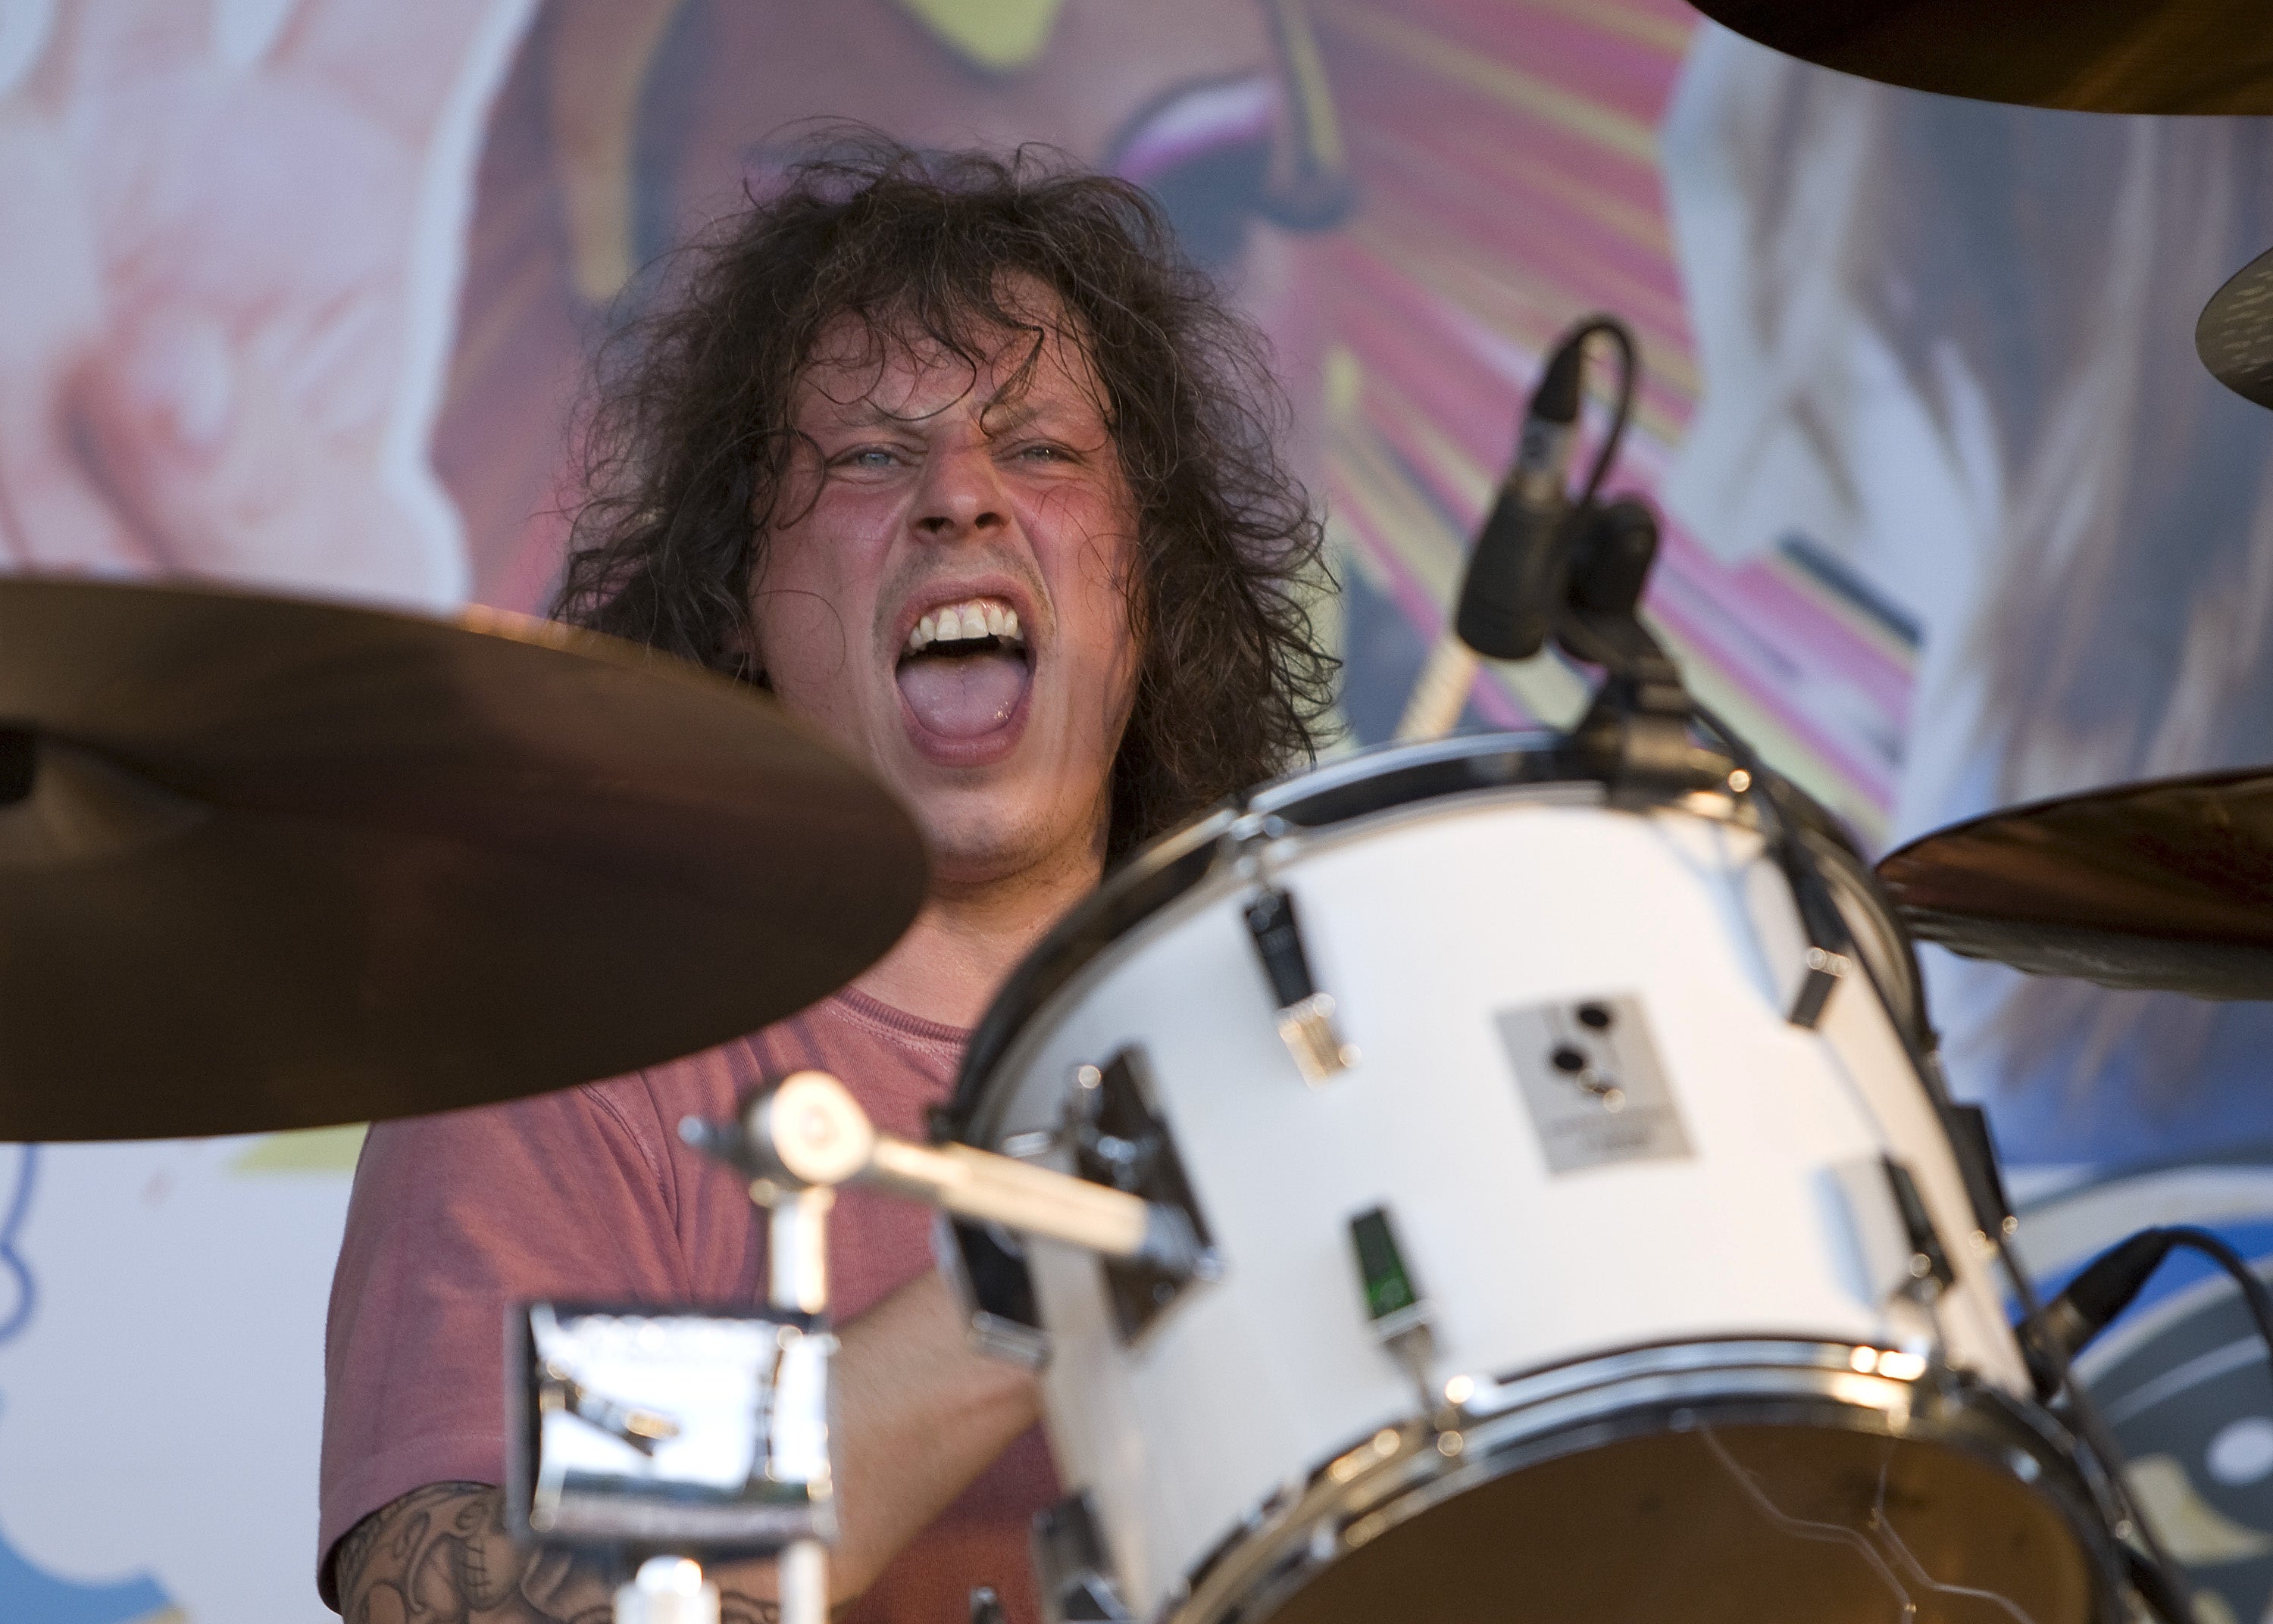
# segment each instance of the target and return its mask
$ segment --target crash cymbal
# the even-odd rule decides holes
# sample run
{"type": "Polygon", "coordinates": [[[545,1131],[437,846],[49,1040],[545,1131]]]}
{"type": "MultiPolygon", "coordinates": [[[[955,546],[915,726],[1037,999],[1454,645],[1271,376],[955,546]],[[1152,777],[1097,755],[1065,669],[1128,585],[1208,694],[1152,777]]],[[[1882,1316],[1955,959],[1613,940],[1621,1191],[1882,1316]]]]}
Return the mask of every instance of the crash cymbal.
{"type": "Polygon", "coordinates": [[[199,588],[0,579],[0,1139],[112,1139],[297,1127],[471,1106],[622,1073],[726,1041],[821,998],[881,955],[914,916],[926,886],[919,834],[883,789],[754,691],[649,650],[538,622],[476,612],[455,623],[199,588]]]}
{"type": "Polygon", "coordinates": [[[2196,325],[2195,343],[2199,357],[2219,382],[2257,405],[2273,408],[2273,250],[2251,261],[2225,282],[2207,303],[2196,325]]]}
{"type": "Polygon", "coordinates": [[[1902,86],[1994,101],[2040,107],[2119,113],[2254,115],[2273,112],[2273,39],[2261,0],[1695,0],[1705,15],[1766,46],[1823,66],[1902,86]]]}
{"type": "Polygon", "coordinates": [[[1877,871],[1913,933],[1969,956],[1999,961],[2035,973],[2082,977],[2108,986],[2172,990],[2210,999],[2273,999],[2273,771],[2253,770],[2127,785],[2002,811],[1924,836],[1883,858],[1877,871]]]}

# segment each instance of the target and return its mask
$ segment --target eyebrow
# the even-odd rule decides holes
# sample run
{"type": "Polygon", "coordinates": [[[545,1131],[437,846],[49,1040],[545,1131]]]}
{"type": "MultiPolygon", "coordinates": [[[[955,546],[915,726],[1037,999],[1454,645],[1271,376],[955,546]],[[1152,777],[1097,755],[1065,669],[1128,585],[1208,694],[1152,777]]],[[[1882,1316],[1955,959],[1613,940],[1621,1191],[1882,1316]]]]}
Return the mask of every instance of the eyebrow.
{"type": "Polygon", "coordinates": [[[1055,395],[1031,386],[1015,386],[1015,392],[1006,399],[999,394],[982,408],[981,419],[990,434],[1011,431],[1042,419],[1094,416],[1101,421],[1106,415],[1103,402],[1077,384],[1072,395],[1055,395]]]}
{"type": "Polygon", "coordinates": [[[1031,423],[1051,408],[1047,404],[1037,406],[1030,392],[1022,392],[1006,401],[998,396],[982,407],[979,416],[982,430],[990,436],[1014,431],[1031,423]]]}

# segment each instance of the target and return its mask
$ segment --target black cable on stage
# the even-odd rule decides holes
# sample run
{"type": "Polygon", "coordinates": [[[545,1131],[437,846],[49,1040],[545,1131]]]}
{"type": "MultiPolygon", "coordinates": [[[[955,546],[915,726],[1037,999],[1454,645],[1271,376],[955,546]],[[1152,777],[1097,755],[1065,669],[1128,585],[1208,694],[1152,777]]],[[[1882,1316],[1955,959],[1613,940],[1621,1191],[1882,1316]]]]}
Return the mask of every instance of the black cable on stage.
{"type": "Polygon", "coordinates": [[[2164,1227],[2161,1231],[2177,1247],[2194,1250],[2213,1259],[2235,1280],[2262,1340],[2266,1343],[2269,1360],[2273,1358],[2273,1291],[2233,1246],[2211,1231],[2190,1224],[2164,1227]]]}

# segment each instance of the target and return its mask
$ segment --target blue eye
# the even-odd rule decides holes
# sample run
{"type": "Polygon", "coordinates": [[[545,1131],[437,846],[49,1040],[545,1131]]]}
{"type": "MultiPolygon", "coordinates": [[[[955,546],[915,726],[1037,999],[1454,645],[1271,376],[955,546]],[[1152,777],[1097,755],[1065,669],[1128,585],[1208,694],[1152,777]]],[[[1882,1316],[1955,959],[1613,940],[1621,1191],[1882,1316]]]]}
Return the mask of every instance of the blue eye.
{"type": "Polygon", "coordinates": [[[893,466],[899,460],[895,453],[886,448],[875,447],[864,447],[854,451],[841,460],[844,465],[866,468],[882,468],[893,466]]]}

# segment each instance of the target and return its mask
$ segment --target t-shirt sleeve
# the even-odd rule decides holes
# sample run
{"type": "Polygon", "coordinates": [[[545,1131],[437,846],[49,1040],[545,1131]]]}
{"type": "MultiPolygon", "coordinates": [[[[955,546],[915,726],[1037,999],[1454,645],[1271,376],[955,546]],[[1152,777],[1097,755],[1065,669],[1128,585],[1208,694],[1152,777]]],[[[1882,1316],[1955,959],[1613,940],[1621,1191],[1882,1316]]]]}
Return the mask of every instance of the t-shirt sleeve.
{"type": "Polygon", "coordinates": [[[512,1303],[544,1298],[604,1302],[683,1301],[692,1294],[674,1221],[675,1188],[641,1085],[632,1080],[577,1088],[502,1105],[374,1126],[357,1168],[328,1311],[319,1545],[319,1590],[334,1606],[329,1559],[334,1544],[363,1517],[410,1490],[438,1481],[502,1482],[505,1451],[505,1313],[512,1303]]]}

